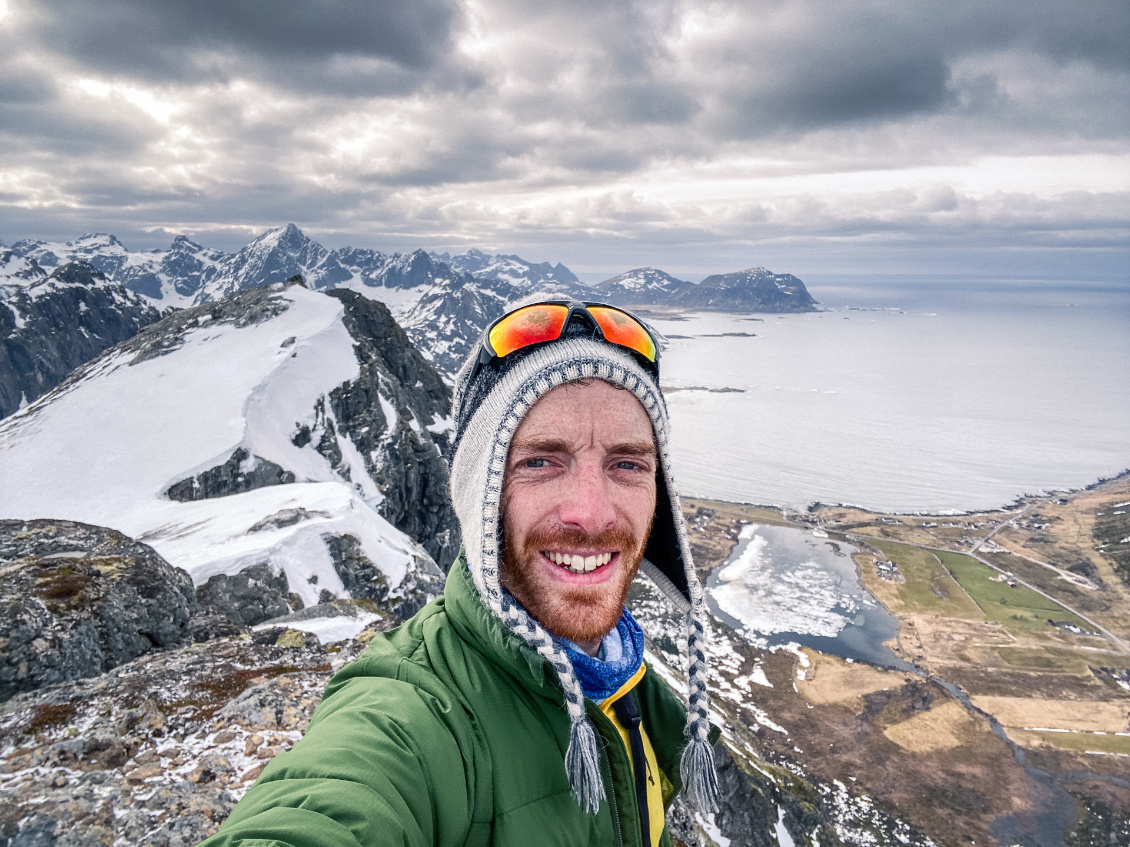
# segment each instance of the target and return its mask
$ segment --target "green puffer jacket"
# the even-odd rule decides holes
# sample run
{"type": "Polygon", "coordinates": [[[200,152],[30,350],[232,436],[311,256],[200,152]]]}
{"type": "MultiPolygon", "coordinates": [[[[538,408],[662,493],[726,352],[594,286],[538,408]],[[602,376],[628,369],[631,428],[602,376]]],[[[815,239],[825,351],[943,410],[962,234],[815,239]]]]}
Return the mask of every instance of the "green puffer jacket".
{"type": "MultiPolygon", "coordinates": [[[[462,557],[451,568],[443,598],[434,601],[404,625],[375,639],[365,652],[333,678],[305,736],[293,750],[274,759],[235,809],[221,830],[203,845],[292,845],[296,847],[344,847],[348,845],[641,845],[642,838],[629,756],[613,725],[590,700],[586,702],[588,718],[597,731],[607,798],[595,816],[582,811],[570,793],[564,767],[570,725],[556,677],[549,664],[493,617],[478,597],[462,557]]],[[[678,762],[683,745],[684,705],[650,668],[635,688],[645,729],[654,746],[667,805],[679,789],[678,762]]],[[[671,844],[666,830],[661,843],[671,844]]]]}

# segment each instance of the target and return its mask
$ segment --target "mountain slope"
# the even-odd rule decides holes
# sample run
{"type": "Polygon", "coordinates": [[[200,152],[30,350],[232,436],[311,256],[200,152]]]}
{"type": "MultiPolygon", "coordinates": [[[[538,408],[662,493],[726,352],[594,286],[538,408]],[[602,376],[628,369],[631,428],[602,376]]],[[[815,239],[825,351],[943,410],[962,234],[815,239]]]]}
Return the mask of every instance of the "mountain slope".
{"type": "Polygon", "coordinates": [[[141,328],[158,320],[159,312],[145,299],[108,280],[105,274],[84,263],[69,263],[56,267],[48,277],[34,259],[26,259],[24,267],[6,278],[9,284],[0,284],[0,418],[6,417],[60,383],[72,370],[112,345],[131,337],[141,328]]]}
{"type": "Polygon", "coordinates": [[[62,386],[0,424],[0,516],[7,518],[61,518],[114,528],[153,547],[167,562],[188,572],[197,586],[265,564],[274,577],[285,576],[287,593],[306,606],[337,597],[359,596],[347,583],[361,569],[374,590],[416,605],[437,588],[438,572],[428,553],[380,515],[384,511],[404,527],[430,533],[419,541],[447,561],[458,542],[453,512],[437,495],[446,490],[446,469],[440,456],[450,400],[444,387],[378,303],[349,303],[291,284],[251,289],[225,301],[176,312],[90,362],[62,386]],[[373,338],[353,338],[348,325],[373,328],[373,338]],[[388,342],[382,358],[373,352],[382,337],[388,342]]]}

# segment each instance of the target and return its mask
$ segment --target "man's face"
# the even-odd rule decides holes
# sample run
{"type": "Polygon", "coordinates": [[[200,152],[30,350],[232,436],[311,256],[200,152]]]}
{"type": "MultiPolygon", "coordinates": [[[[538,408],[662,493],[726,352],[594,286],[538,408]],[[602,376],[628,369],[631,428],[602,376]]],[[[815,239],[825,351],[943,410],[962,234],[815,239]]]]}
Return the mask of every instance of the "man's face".
{"type": "Polygon", "coordinates": [[[657,460],[651,421],[633,394],[599,380],[565,384],[544,395],[528,412],[511,442],[502,494],[504,551],[501,575],[503,584],[536,620],[553,634],[569,638],[594,654],[601,639],[616,625],[629,586],[638,569],[655,510],[657,460]]]}

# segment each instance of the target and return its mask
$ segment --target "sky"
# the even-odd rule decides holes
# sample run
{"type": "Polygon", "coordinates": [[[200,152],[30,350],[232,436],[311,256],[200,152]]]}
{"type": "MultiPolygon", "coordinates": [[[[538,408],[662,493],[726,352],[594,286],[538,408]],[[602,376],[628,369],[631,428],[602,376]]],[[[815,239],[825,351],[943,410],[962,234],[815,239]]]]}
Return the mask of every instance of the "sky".
{"type": "Polygon", "coordinates": [[[608,0],[365,0],[164,0],[0,0],[0,243],[29,237],[63,241],[87,232],[112,232],[132,250],[164,248],[181,232],[208,246],[234,251],[268,228],[292,221],[325,246],[500,252],[564,264],[584,275],[650,266],[689,276],[760,266],[788,273],[986,274],[1130,281],[1130,4],[1123,0],[943,0],[608,0]]]}

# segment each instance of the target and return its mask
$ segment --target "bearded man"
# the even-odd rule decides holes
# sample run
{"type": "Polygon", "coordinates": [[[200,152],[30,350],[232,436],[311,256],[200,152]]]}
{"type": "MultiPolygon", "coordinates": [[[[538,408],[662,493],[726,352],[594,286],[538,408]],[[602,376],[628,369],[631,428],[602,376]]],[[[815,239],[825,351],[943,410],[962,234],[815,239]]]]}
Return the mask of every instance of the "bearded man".
{"type": "Polygon", "coordinates": [[[285,845],[669,845],[664,812],[681,788],[698,809],[714,811],[717,795],[707,711],[702,591],[694,570],[669,465],[667,412],[658,384],[658,350],[654,336],[637,318],[611,306],[549,300],[512,311],[491,325],[456,379],[451,487],[464,547],[449,573],[444,594],[402,626],[375,638],[363,654],[333,678],[303,740],[269,765],[209,845],[285,845]],[[687,617],[689,710],[644,660],[644,633],[623,604],[630,585],[640,569],[687,617]]]}

